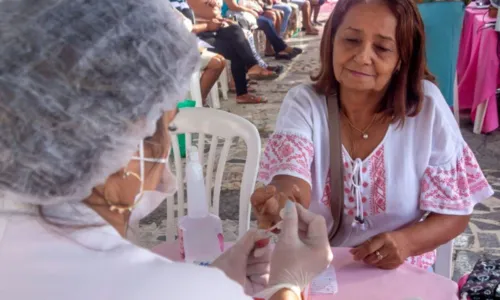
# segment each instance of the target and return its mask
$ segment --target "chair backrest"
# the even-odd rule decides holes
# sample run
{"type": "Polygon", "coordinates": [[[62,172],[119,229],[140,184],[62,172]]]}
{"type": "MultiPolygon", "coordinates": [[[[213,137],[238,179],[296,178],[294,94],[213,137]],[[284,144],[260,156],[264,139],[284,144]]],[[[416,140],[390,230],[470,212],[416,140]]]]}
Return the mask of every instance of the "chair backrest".
{"type": "Polygon", "coordinates": [[[173,240],[176,234],[178,218],[186,214],[186,210],[184,189],[185,185],[184,174],[184,161],[181,157],[177,135],[185,133],[185,146],[188,150],[193,144],[193,137],[197,134],[197,145],[199,149],[200,161],[205,167],[205,180],[207,200],[212,213],[218,215],[221,188],[224,171],[230,149],[235,138],[240,138],[245,142],[247,149],[246,159],[241,182],[239,205],[239,236],[241,236],[249,229],[251,208],[250,203],[250,197],[254,190],[259,164],[261,149],[261,139],[256,127],[249,121],[237,115],[210,108],[187,108],[180,111],[173,122],[177,128],[176,133],[171,135],[173,153],[170,157],[172,168],[177,178],[177,192],[175,196],[167,199],[167,240],[173,240]],[[210,145],[206,161],[204,150],[208,140],[210,145]],[[225,140],[219,154],[219,145],[220,138],[225,140]],[[215,158],[218,153],[218,160],[215,158]]]}
{"type": "Polygon", "coordinates": [[[435,273],[451,279],[452,275],[452,265],[453,245],[453,240],[441,246],[437,250],[437,254],[436,261],[434,267],[435,273]]]}

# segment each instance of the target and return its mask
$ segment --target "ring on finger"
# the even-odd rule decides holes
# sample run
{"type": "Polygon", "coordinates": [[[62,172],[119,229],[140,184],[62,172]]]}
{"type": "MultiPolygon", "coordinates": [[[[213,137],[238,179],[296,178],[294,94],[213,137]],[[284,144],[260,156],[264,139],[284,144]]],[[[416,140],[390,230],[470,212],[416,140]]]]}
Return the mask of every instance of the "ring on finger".
{"type": "Polygon", "coordinates": [[[385,257],[380,253],[381,252],[377,250],[376,252],[375,250],[375,255],[377,256],[377,260],[379,260],[379,261],[383,259],[385,257]]]}

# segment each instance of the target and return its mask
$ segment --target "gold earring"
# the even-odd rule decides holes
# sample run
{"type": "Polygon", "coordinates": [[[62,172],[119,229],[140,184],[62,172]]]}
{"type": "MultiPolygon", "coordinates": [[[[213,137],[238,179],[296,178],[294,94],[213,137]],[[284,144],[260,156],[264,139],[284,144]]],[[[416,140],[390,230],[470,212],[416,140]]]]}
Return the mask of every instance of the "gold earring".
{"type": "MultiPolygon", "coordinates": [[[[141,192],[140,198],[131,205],[123,205],[115,204],[110,201],[104,197],[103,197],[105,201],[109,207],[109,210],[113,212],[117,212],[119,214],[123,214],[128,211],[129,212],[131,212],[140,201],[142,198],[142,194],[141,192]]],[[[139,175],[133,172],[127,171],[125,168],[122,178],[124,179],[128,177],[128,176],[132,176],[139,180],[141,183],[141,187],[142,185],[142,181],[139,175]]]]}

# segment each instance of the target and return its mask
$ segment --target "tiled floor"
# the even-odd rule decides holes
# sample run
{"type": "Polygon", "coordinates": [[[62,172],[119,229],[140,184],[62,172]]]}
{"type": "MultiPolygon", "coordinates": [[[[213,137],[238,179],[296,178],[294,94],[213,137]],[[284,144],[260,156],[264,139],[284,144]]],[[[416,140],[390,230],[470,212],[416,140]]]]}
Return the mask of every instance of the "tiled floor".
{"type": "MultiPolygon", "coordinates": [[[[490,182],[496,190],[496,196],[476,206],[471,222],[466,231],[456,239],[454,256],[455,260],[455,279],[465,272],[471,269],[476,260],[481,256],[486,255],[500,256],[500,141],[500,133],[495,133],[487,136],[483,135],[476,135],[472,133],[472,126],[465,115],[462,125],[462,130],[464,137],[476,154],[478,159],[490,182]]],[[[269,103],[256,105],[237,105],[233,94],[229,101],[222,102],[223,109],[242,116],[254,123],[261,134],[263,146],[273,130],[276,118],[282,101],[288,90],[301,83],[309,81],[309,75],[318,67],[319,45],[320,37],[301,37],[291,40],[290,45],[304,48],[304,53],[291,62],[285,63],[287,71],[276,80],[269,82],[262,82],[257,86],[257,90],[268,98],[269,103]]],[[[226,238],[231,239],[236,239],[238,211],[239,184],[246,153],[244,144],[240,142],[231,151],[231,157],[226,169],[220,207],[220,215],[224,219],[226,238]]],[[[146,244],[151,245],[163,239],[164,219],[164,211],[160,208],[151,216],[145,220],[143,239],[146,244]]]]}

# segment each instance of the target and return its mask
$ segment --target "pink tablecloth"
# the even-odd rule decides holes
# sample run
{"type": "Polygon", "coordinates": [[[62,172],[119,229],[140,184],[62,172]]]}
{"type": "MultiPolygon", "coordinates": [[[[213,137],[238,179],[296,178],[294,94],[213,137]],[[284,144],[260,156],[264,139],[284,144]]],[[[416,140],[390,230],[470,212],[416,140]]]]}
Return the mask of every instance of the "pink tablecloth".
{"type": "MultiPolygon", "coordinates": [[[[410,265],[404,265],[396,270],[388,271],[376,269],[359,262],[354,262],[348,248],[333,248],[334,256],[333,266],[335,266],[339,288],[338,294],[325,296],[312,296],[308,299],[315,300],[357,300],[361,299],[380,300],[404,300],[411,297],[418,297],[424,300],[453,300],[458,299],[458,287],[456,283],[446,278],[414,267],[410,265]]],[[[177,261],[181,260],[177,245],[170,243],[163,243],[153,249],[153,252],[173,260],[177,261]]]]}
{"type": "Polygon", "coordinates": [[[457,68],[459,99],[460,109],[472,109],[471,116],[473,121],[475,118],[477,105],[489,100],[483,126],[482,131],[486,133],[494,130],[499,127],[499,123],[496,99],[496,92],[497,86],[500,86],[500,67],[499,58],[497,53],[498,35],[492,27],[484,28],[485,23],[493,20],[487,17],[488,9],[474,9],[475,4],[473,1],[466,9],[465,13],[458,57],[457,68]]]}

